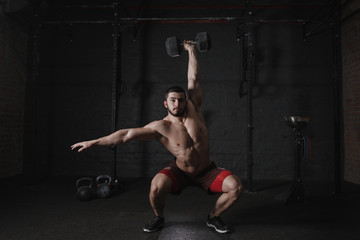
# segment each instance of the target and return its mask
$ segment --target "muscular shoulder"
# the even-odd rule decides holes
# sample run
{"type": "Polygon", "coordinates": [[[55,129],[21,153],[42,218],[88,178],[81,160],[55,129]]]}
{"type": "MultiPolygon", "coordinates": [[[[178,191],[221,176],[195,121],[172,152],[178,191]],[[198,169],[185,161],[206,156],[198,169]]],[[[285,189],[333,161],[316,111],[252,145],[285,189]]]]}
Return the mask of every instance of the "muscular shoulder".
{"type": "Polygon", "coordinates": [[[169,121],[162,119],[164,120],[160,120],[154,121],[150,123],[143,127],[146,128],[150,128],[154,130],[159,131],[164,128],[168,126],[169,126],[169,121]]]}
{"type": "Polygon", "coordinates": [[[143,128],[153,132],[156,133],[156,137],[155,138],[160,141],[162,140],[159,140],[166,136],[165,135],[168,131],[170,125],[169,121],[165,120],[156,120],[158,121],[154,121],[144,126],[143,128]]]}

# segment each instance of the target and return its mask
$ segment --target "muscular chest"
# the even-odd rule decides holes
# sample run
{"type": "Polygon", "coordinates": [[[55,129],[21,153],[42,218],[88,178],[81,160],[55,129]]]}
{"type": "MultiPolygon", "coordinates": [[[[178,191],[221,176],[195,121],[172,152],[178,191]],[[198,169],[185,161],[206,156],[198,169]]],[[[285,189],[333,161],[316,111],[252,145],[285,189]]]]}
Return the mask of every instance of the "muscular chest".
{"type": "Polygon", "coordinates": [[[192,119],[187,119],[187,120],[184,125],[190,137],[197,141],[205,137],[207,137],[207,131],[205,123],[201,122],[203,121],[192,119]]]}
{"type": "Polygon", "coordinates": [[[200,143],[205,139],[207,138],[207,132],[205,124],[202,123],[188,118],[184,124],[175,124],[171,126],[170,134],[172,135],[172,139],[173,139],[175,145],[179,147],[183,147],[185,148],[193,146],[200,143]]]}

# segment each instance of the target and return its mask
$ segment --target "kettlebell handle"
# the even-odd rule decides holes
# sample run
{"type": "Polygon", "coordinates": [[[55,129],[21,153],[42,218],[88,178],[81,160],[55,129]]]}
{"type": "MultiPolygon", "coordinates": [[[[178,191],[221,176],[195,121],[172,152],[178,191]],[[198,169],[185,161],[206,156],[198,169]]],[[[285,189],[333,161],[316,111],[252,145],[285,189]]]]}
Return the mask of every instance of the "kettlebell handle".
{"type": "Polygon", "coordinates": [[[107,175],[99,175],[96,179],[96,184],[99,184],[99,181],[102,179],[107,179],[108,181],[107,185],[108,184],[110,184],[112,180],[111,176],[107,175]]]}
{"type": "Polygon", "coordinates": [[[85,177],[78,179],[76,182],[76,187],[79,188],[79,186],[80,182],[84,181],[88,181],[89,182],[89,186],[87,187],[91,188],[93,183],[91,178],[87,177],[85,177]]]}

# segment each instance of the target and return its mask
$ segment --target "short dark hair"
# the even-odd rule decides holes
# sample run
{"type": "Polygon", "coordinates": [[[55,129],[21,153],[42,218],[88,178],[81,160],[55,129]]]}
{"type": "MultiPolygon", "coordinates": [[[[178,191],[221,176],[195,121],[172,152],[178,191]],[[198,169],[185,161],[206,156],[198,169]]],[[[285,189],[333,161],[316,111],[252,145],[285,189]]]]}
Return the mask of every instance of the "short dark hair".
{"type": "Polygon", "coordinates": [[[185,91],[182,87],[178,86],[173,86],[169,88],[165,91],[165,96],[164,94],[165,100],[166,100],[168,96],[169,93],[174,92],[180,93],[184,93],[185,97],[186,95],[185,91]]]}

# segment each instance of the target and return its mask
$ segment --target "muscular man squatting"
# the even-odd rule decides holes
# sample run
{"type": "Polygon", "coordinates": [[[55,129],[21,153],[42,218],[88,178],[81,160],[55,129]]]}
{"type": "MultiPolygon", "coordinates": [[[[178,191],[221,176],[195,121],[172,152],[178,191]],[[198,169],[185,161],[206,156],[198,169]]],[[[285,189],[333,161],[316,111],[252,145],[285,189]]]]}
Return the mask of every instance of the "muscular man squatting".
{"type": "Polygon", "coordinates": [[[160,142],[171,153],[175,156],[176,160],[173,160],[169,166],[156,174],[151,183],[149,199],[155,215],[143,228],[143,232],[154,232],[160,230],[164,225],[164,218],[165,198],[167,193],[178,194],[187,186],[196,186],[201,188],[209,194],[222,193],[217,200],[215,205],[209,215],[206,223],[208,227],[213,228],[220,233],[226,233],[231,231],[230,227],[225,224],[220,218],[221,214],[231,206],[238,199],[242,192],[242,185],[240,179],[229,171],[221,168],[216,167],[214,163],[210,162],[209,151],[209,142],[207,129],[204,117],[200,110],[202,103],[202,92],[199,81],[198,74],[198,62],[194,45],[190,44],[190,41],[184,41],[184,47],[189,56],[188,67],[188,99],[183,88],[177,86],[171,87],[166,91],[165,95],[164,106],[168,111],[168,115],[161,120],[154,121],[143,127],[137,128],[121,129],[107,136],[92,140],[80,142],[71,146],[72,151],[77,148],[79,152],[96,145],[101,146],[112,146],[125,143],[134,140],[148,141],[154,139],[160,142]]]}

